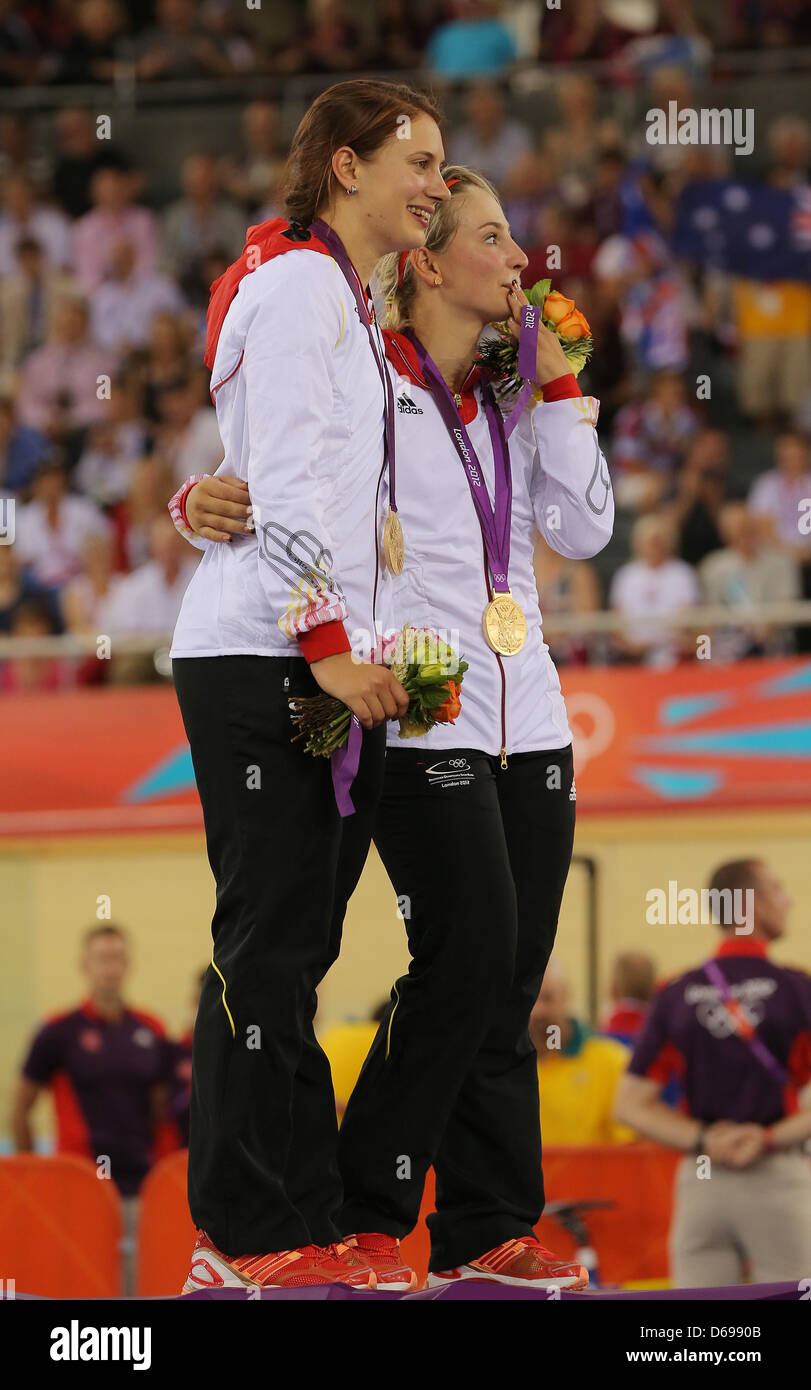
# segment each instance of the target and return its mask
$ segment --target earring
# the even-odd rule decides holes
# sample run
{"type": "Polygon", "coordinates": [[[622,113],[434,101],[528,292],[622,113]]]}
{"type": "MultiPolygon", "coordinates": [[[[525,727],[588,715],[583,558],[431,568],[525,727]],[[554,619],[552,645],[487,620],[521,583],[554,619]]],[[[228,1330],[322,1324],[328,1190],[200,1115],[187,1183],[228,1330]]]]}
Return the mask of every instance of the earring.
{"type": "Polygon", "coordinates": [[[441,277],[437,276],[438,277],[435,277],[434,283],[435,287],[438,287],[442,282],[441,277]]]}
{"type": "Polygon", "coordinates": [[[353,183],[350,188],[346,190],[347,194],[350,195],[357,193],[357,186],[353,183]]]}

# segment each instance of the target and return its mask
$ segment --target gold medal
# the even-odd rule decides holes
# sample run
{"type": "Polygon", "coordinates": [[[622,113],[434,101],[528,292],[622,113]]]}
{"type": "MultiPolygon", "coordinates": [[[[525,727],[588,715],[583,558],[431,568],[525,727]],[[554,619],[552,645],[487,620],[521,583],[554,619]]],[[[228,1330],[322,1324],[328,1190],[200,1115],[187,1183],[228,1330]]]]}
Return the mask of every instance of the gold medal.
{"type": "Polygon", "coordinates": [[[483,617],[483,627],[485,639],[493,651],[506,656],[515,654],[524,646],[527,634],[527,624],[525,615],[509,591],[496,593],[485,610],[483,617]]]}
{"type": "Polygon", "coordinates": [[[383,541],[383,548],[386,565],[392,573],[398,575],[402,573],[404,562],[404,540],[402,527],[398,514],[389,508],[384,526],[383,541]]]}

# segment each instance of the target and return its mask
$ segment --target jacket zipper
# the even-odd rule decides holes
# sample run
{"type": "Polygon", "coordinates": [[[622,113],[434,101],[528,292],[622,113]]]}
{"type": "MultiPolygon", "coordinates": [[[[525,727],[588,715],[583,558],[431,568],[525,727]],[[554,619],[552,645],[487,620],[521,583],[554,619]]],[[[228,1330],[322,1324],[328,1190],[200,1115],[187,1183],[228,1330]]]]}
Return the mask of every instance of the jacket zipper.
{"type": "Polygon", "coordinates": [[[373,630],[372,639],[374,644],[373,651],[373,659],[377,644],[376,607],[379,575],[379,550],[380,546],[379,529],[379,501],[380,487],[386,467],[385,456],[377,482],[374,512],[374,537],[375,571],[373,593],[373,608],[372,612],[373,622],[373,630]]]}

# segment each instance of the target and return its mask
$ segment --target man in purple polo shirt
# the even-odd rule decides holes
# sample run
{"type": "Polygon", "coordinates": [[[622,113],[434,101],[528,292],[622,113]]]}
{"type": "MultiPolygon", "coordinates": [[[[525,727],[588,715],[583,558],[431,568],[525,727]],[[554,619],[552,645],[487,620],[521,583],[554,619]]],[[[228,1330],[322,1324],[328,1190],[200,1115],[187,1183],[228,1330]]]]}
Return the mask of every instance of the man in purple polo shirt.
{"type": "Polygon", "coordinates": [[[784,935],[790,901],[775,874],[759,859],[726,863],[714,873],[710,886],[723,939],[711,960],[664,985],[654,1001],[617,1094],[615,1116],[646,1137],[686,1152],[677,1174],[671,1242],[672,1281],[678,1287],[726,1286],[742,1282],[745,1271],[756,1284],[811,1277],[811,1163],[803,1148],[811,1133],[811,1110],[800,1107],[798,1092],[811,1080],[811,975],[770,961],[766,948],[784,935]],[[674,1074],[684,1088],[679,1114],[661,1102],[661,1089],[674,1074]],[[734,892],[751,895],[745,922],[734,906],[734,892]]]}
{"type": "MultiPolygon", "coordinates": [[[[89,1159],[116,1183],[122,1198],[125,1232],[130,1243],[136,1218],[136,1194],[156,1156],[155,1149],[177,1147],[178,1139],[171,1142],[165,1117],[174,1056],[161,1020],[126,1005],[121,994],[129,965],[129,952],[125,932],[113,925],[92,927],[84,937],[81,966],[89,987],[89,996],[75,1009],[51,1017],[37,1031],[24,1062],[14,1098],[11,1123],[16,1150],[25,1152],[34,1148],[29,1115],[44,1088],[51,1091],[55,1112],[58,1153],[79,1154],[89,1159]]],[[[131,1275],[130,1263],[125,1263],[127,1282],[131,1275]]]]}

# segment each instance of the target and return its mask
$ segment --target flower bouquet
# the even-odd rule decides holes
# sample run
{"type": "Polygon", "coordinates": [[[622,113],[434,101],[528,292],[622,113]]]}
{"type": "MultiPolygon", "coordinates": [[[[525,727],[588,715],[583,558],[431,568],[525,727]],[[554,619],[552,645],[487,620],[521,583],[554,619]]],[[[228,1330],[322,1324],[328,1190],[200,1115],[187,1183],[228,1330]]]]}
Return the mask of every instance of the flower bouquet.
{"type": "MultiPolygon", "coordinates": [[[[399,720],[400,738],[419,737],[439,723],[454,723],[461,709],[460,691],[462,679],[469,666],[434,631],[406,624],[400,632],[378,644],[379,662],[389,667],[409,696],[410,703],[405,715],[399,720]]],[[[314,755],[329,757],[347,742],[352,718],[351,710],[341,701],[324,693],[311,697],[289,697],[291,716],[297,730],[292,741],[305,738],[305,751],[314,755]]]]}
{"type": "MultiPolygon", "coordinates": [[[[536,282],[526,293],[529,303],[542,308],[542,320],[545,326],[555,332],[562,344],[565,355],[576,377],[592,355],[593,345],[590,326],[584,315],[575,308],[574,301],[556,291],[550,291],[551,280],[547,278],[536,282]]],[[[482,340],[477,355],[477,362],[502,380],[494,384],[494,391],[499,400],[510,398],[524,386],[523,380],[518,374],[518,345],[504,321],[493,325],[499,337],[482,340]]],[[[542,391],[538,387],[533,394],[535,402],[543,399],[542,391]]]]}

